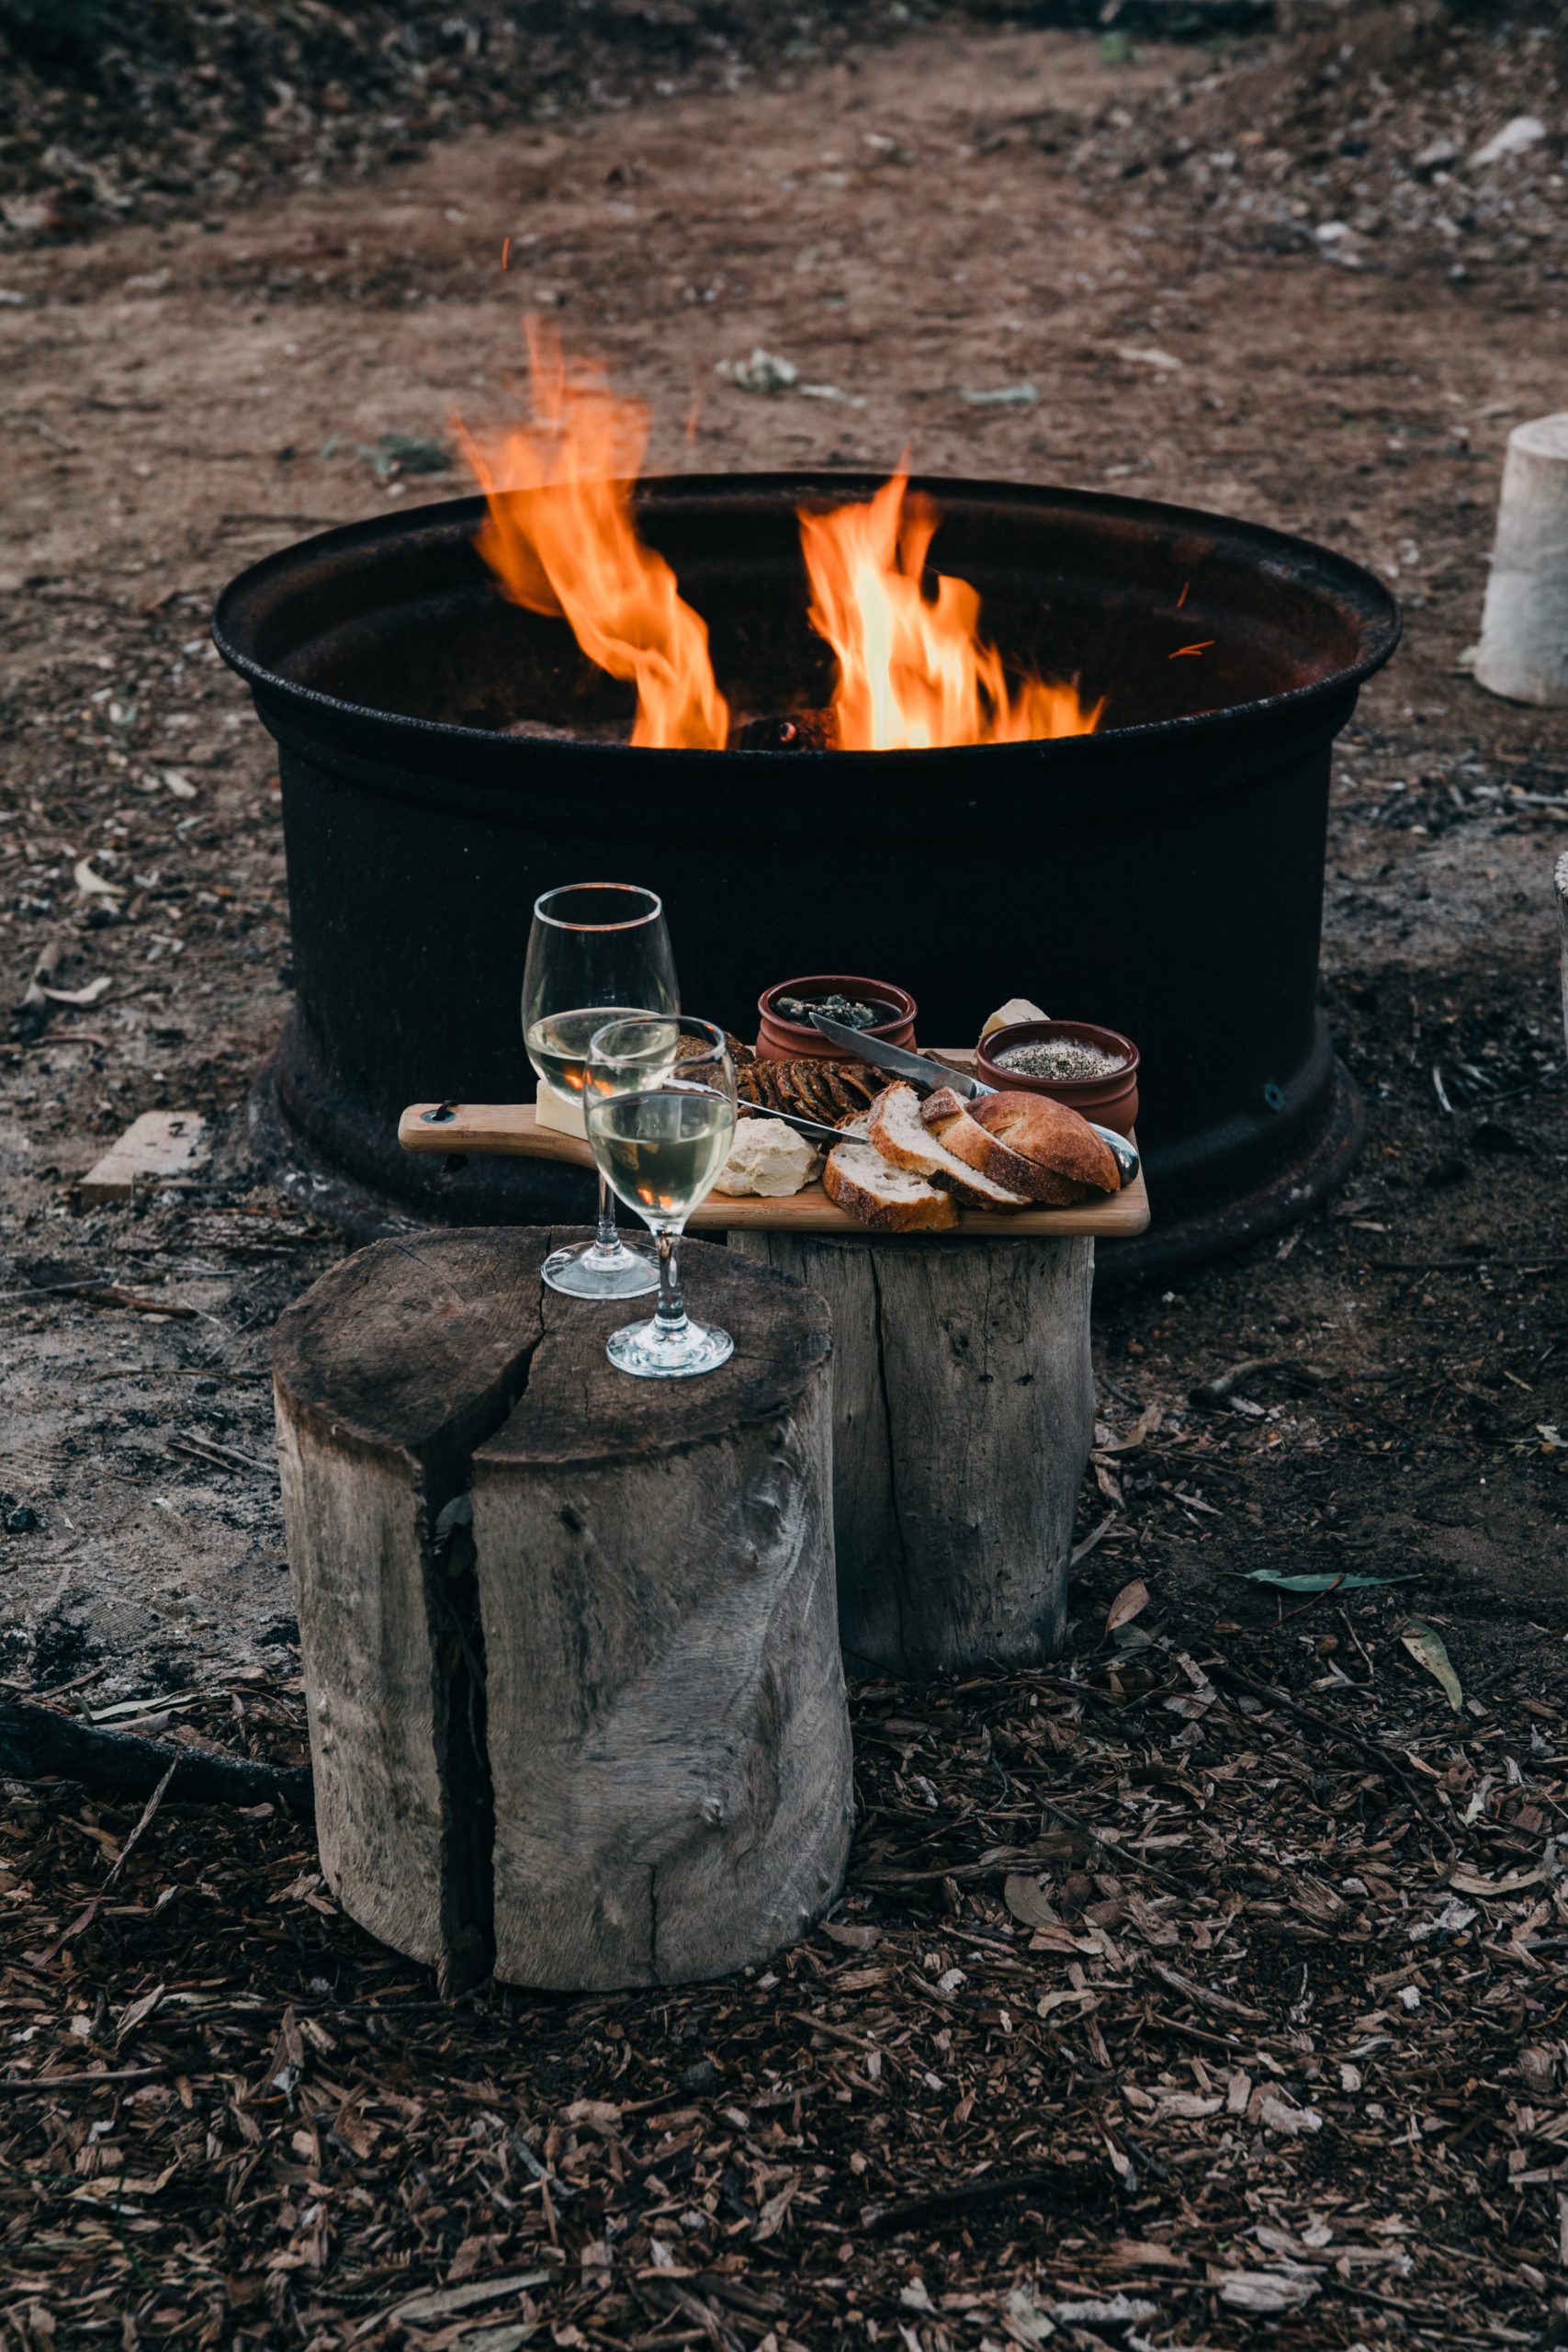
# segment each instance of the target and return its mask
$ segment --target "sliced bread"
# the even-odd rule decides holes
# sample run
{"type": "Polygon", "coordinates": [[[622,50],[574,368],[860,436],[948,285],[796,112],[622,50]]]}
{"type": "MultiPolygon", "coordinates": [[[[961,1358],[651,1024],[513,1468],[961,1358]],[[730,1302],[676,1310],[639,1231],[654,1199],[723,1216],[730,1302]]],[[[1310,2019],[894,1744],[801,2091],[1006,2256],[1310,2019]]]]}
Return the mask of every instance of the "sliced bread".
{"type": "Polygon", "coordinates": [[[890,1163],[866,1136],[871,1114],[863,1114],[842,1123],[846,1140],[830,1149],[821,1178],[824,1192],[834,1204],[872,1229],[892,1232],[949,1229],[958,1222],[955,1200],[912,1170],[890,1163]]]}
{"type": "Polygon", "coordinates": [[[1051,1207],[1072,1206],[1085,1195],[1084,1186],[1050,1170],[990,1132],[971,1114],[982,1099],[968,1104],[948,1087],[931,1094],[921,1108],[921,1123],[954,1157],[995,1184],[1021,1193],[1037,1204],[1051,1207]]]}
{"type": "Polygon", "coordinates": [[[1009,1188],[951,1152],[939,1136],[922,1125],[920,1099],[911,1085],[900,1080],[886,1088],[872,1107],[866,1131],[870,1141],[891,1165],[920,1176],[953,1196],[964,1207],[999,1211],[1021,1210],[1029,1206],[1029,1196],[1022,1191],[1009,1188]]]}
{"type": "Polygon", "coordinates": [[[980,1098],[969,1106],[973,1119],[990,1136],[1032,1161],[1088,1191],[1114,1194],[1122,1186],[1117,1160],[1108,1146],[1075,1108],[1049,1096],[1021,1090],[1009,1090],[980,1098]]]}

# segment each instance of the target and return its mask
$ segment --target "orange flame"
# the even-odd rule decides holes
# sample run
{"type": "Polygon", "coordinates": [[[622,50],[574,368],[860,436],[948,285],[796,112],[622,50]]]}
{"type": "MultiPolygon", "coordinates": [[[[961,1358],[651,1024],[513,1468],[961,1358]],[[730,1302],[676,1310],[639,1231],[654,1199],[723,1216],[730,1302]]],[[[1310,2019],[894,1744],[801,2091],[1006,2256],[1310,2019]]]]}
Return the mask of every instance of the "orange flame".
{"type": "MultiPolygon", "coordinates": [[[[722,749],[728,737],[730,710],[714,677],[705,622],[681,596],[673,571],[637,537],[631,491],[647,443],[647,411],[637,402],[616,400],[600,369],[567,363],[554,331],[527,321],[534,422],[486,450],[457,423],[457,430],[490,506],[476,543],[512,601],[540,614],[565,617],[590,661],[637,687],[635,746],[722,749]]],[[[811,590],[810,622],[839,657],[833,707],[839,744],[855,752],[1032,741],[1093,731],[1105,704],[1084,705],[1075,687],[1030,676],[1010,683],[1000,651],[979,634],[980,596],[966,582],[938,573],[928,595],[924,566],[940,515],[899,471],[871,500],[798,515],[811,590]]]]}
{"type": "Polygon", "coordinates": [[[637,534],[629,491],[647,443],[647,415],[639,403],[616,400],[601,372],[581,365],[569,371],[557,336],[533,321],[527,322],[534,425],[509,433],[495,452],[484,451],[459,424],[457,429],[489,503],[490,515],[476,542],[513,601],[540,614],[565,616],[587,657],[614,677],[635,682],[637,695],[632,743],[650,747],[723,748],[728,736],[728,707],[714,679],[705,621],[680,596],[674,572],[637,534]]]}
{"type": "Polygon", "coordinates": [[[838,656],[839,673],[833,701],[839,741],[844,749],[880,751],[1030,741],[1093,731],[1104,700],[1086,708],[1074,687],[1029,676],[1010,686],[1000,653],[979,632],[980,598],[970,583],[938,572],[933,598],[922,587],[926,559],[940,516],[931,501],[908,492],[907,477],[900,471],[869,500],[823,513],[800,511],[802,542],[813,595],[808,618],[838,656]]]}

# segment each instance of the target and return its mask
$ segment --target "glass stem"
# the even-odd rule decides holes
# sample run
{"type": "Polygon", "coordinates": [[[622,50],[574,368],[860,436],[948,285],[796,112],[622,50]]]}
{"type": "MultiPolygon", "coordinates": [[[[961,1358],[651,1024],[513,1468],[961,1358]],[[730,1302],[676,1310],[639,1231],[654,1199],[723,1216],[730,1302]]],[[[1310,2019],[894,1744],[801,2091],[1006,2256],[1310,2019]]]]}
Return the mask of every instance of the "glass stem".
{"type": "Polygon", "coordinates": [[[660,1286],[656,1320],[660,1335],[672,1337],[684,1331],[687,1320],[681,1291],[678,1262],[679,1232],[665,1227],[656,1234],[660,1286]]]}
{"type": "Polygon", "coordinates": [[[593,1248],[595,1254],[603,1256],[617,1253],[621,1246],[615,1218],[611,1188],[602,1173],[598,1181],[597,1232],[593,1248]]]}

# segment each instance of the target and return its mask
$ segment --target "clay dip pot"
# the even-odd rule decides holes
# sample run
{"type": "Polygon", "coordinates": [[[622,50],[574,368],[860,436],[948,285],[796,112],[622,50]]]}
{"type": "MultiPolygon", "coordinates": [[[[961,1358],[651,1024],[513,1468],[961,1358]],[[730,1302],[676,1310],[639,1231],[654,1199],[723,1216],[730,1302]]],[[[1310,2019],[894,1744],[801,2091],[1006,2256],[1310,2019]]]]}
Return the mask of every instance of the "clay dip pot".
{"type": "Polygon", "coordinates": [[[836,994],[855,1002],[883,1004],[894,1009],[890,1018],[861,1033],[870,1038],[911,1048],[915,1043],[916,1001],[906,989],[864,977],[829,974],[783,981],[766,989],[759,1000],[761,1025],[756,1050],[760,1059],[783,1061],[808,1057],[841,1060],[849,1058],[813,1025],[791,1020],[773,1010],[777,998],[795,997],[818,1002],[836,994]]]}
{"type": "Polygon", "coordinates": [[[1045,1019],[1012,1024],[996,1032],[977,1049],[976,1076],[984,1083],[1000,1089],[1045,1094],[1076,1109],[1082,1116],[1127,1136],[1134,1125],[1139,1108],[1138,1080],[1139,1048],[1121,1034],[1094,1024],[1045,1019]],[[1115,1058],[1115,1065],[1095,1079],[1051,1080],[1005,1066],[1000,1057],[1011,1049],[1044,1042],[1088,1046],[1115,1058]]]}

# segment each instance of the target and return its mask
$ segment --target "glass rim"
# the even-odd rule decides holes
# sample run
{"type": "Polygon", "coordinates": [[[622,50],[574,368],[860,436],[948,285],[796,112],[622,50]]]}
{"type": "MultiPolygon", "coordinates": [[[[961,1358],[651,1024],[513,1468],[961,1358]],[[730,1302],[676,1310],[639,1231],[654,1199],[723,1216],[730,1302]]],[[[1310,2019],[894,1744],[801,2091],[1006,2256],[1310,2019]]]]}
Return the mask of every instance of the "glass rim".
{"type": "MultiPolygon", "coordinates": [[[[590,1037],[587,1058],[591,1062],[598,1058],[599,1042],[613,1031],[637,1026],[662,1026],[673,1024],[679,1035],[701,1034],[707,1041],[705,1053],[685,1057],[689,1062],[721,1058],[728,1051],[728,1035],[722,1024],[679,1012],[668,1013],[645,1012],[630,1008],[603,1023],[590,1037]]],[[[607,1064],[615,1057],[605,1055],[603,1058],[607,1064]]]]}
{"type": "Polygon", "coordinates": [[[575,932],[609,933],[637,928],[661,918],[664,911],[661,897],[646,887],[617,882],[590,881],[579,884],[557,886],[540,895],[534,904],[534,919],[558,930],[575,932]],[[571,922],[547,911],[548,902],[578,893],[595,891],[622,894],[647,901],[646,911],[626,920],[594,923],[571,922]]]}

